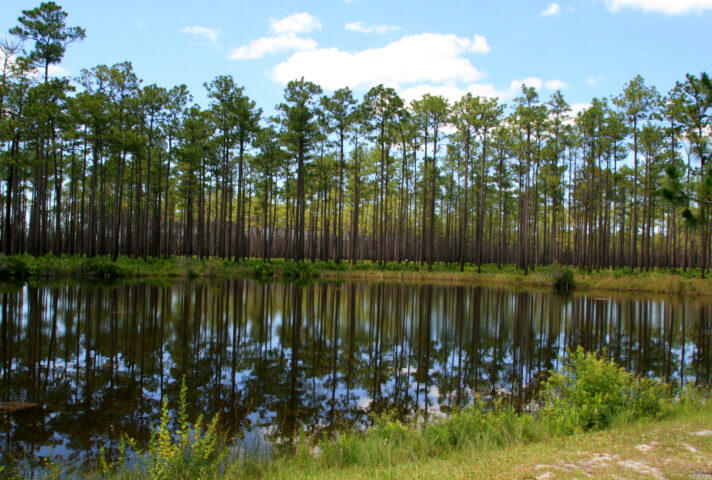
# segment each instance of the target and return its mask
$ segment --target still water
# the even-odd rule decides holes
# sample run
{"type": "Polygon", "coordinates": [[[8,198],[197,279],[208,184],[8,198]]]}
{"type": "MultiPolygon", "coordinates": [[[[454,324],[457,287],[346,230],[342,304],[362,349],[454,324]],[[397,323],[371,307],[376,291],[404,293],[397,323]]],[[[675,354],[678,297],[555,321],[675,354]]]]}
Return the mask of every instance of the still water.
{"type": "Polygon", "coordinates": [[[267,445],[297,432],[367,424],[371,414],[387,410],[406,416],[416,411],[436,415],[479,397],[502,396],[519,408],[530,401],[546,371],[557,368],[567,349],[577,345],[607,353],[631,371],[679,384],[710,384],[712,373],[712,309],[709,302],[675,298],[560,296],[550,292],[499,288],[371,283],[312,283],[305,285],[232,280],[108,285],[73,284],[4,286],[0,291],[0,400],[36,402],[40,406],[11,414],[0,414],[0,464],[20,463],[30,467],[45,458],[61,459],[77,466],[91,464],[100,448],[113,449],[124,432],[144,443],[159,418],[163,398],[175,407],[183,378],[189,390],[190,416],[220,414],[222,429],[247,448],[267,445]]]}

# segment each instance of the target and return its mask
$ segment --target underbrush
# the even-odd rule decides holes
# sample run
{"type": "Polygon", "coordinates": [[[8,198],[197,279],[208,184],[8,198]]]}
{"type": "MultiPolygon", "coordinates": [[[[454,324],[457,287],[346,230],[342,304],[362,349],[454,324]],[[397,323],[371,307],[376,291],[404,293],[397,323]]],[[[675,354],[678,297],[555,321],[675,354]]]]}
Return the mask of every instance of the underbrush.
{"type": "Polygon", "coordinates": [[[574,289],[574,272],[569,268],[556,265],[551,267],[551,273],[553,281],[553,285],[556,290],[560,292],[568,292],[574,289]]]}

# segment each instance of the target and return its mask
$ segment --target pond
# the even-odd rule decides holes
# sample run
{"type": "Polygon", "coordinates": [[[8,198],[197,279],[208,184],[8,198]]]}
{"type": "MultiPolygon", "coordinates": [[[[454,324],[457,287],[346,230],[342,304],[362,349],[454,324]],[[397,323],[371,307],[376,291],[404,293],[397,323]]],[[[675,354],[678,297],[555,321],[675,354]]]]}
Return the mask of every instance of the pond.
{"type": "Polygon", "coordinates": [[[182,381],[187,385],[190,417],[220,415],[222,430],[245,448],[263,448],[299,432],[367,425],[374,413],[442,415],[454,407],[471,403],[475,397],[503,397],[520,409],[536,396],[536,387],[550,369],[557,369],[568,348],[578,345],[610,355],[632,372],[676,383],[708,385],[712,378],[712,308],[707,301],[666,297],[595,296],[580,294],[565,297],[546,291],[419,284],[367,283],[260,283],[248,280],[182,281],[163,283],[6,285],[1,289],[0,366],[0,400],[38,403],[36,407],[0,416],[0,464],[18,464],[29,469],[48,457],[85,467],[95,460],[100,449],[115,450],[123,433],[145,443],[159,419],[163,399],[175,409],[182,381]]]}

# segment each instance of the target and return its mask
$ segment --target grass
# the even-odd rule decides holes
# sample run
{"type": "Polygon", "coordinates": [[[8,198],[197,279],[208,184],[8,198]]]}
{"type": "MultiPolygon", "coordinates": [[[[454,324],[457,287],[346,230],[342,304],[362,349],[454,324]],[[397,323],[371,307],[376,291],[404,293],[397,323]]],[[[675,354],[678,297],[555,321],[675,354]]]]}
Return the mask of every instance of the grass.
{"type": "Polygon", "coordinates": [[[159,258],[151,257],[146,259],[122,256],[113,261],[110,257],[60,256],[48,255],[40,257],[28,255],[0,256],[0,278],[11,279],[114,279],[121,278],[154,279],[183,277],[192,278],[226,278],[245,277],[271,279],[294,279],[312,278],[316,277],[314,267],[307,262],[299,262],[292,260],[278,259],[268,262],[258,259],[246,259],[239,261],[218,258],[178,257],[159,258]]]}
{"type": "Polygon", "coordinates": [[[255,258],[238,260],[191,257],[146,258],[120,257],[115,261],[108,257],[60,256],[49,255],[38,257],[27,255],[0,256],[0,278],[11,279],[41,278],[46,279],[114,279],[118,278],[155,279],[166,279],[182,277],[207,278],[227,278],[246,277],[264,280],[281,279],[288,280],[315,279],[340,281],[351,280],[441,284],[446,285],[494,285],[527,288],[541,288],[565,291],[576,290],[594,292],[669,294],[689,296],[712,296],[712,280],[700,278],[699,269],[676,270],[653,269],[649,271],[633,270],[629,268],[592,270],[553,265],[536,267],[527,274],[511,265],[498,266],[493,264],[483,265],[479,273],[476,265],[467,264],[461,273],[457,264],[437,262],[431,268],[416,262],[388,262],[381,264],[369,261],[347,262],[276,259],[269,261],[255,258]]]}
{"type": "Polygon", "coordinates": [[[634,376],[607,359],[580,349],[571,352],[561,372],[553,372],[543,386],[540,406],[534,413],[518,412],[503,404],[474,404],[442,419],[414,420],[404,423],[387,416],[379,416],[367,431],[353,430],[319,438],[297,438],[286,451],[268,459],[247,457],[236,453],[220,441],[215,419],[205,428],[201,421],[189,423],[185,414],[186,389],[183,385],[177,419],[171,419],[165,403],[161,423],[155,429],[149,446],[144,450],[137,449],[130,439],[125,442],[114,463],[102,459],[95,472],[73,473],[56,466],[48,469],[45,479],[73,475],[84,478],[130,479],[149,478],[155,479],[198,478],[221,480],[253,479],[460,478],[577,478],[593,475],[599,478],[665,478],[666,473],[701,472],[711,468],[712,450],[712,406],[698,390],[673,391],[667,384],[634,376]]]}
{"type": "Polygon", "coordinates": [[[596,293],[640,293],[689,296],[712,296],[712,278],[701,279],[699,269],[692,269],[672,271],[667,269],[635,270],[628,268],[606,268],[589,272],[584,268],[578,268],[554,265],[536,267],[527,274],[511,265],[505,265],[500,268],[493,264],[483,266],[479,274],[475,265],[466,265],[464,272],[460,272],[455,264],[434,264],[432,271],[426,268],[404,267],[399,270],[391,267],[361,262],[354,266],[350,266],[340,269],[319,269],[319,278],[335,280],[368,280],[413,283],[427,283],[451,285],[479,285],[550,289],[568,291],[575,290],[596,293]]]}
{"type": "Polygon", "coordinates": [[[554,437],[528,443],[516,443],[504,447],[484,449],[469,447],[436,457],[414,459],[407,462],[373,467],[357,465],[339,469],[304,468],[293,466],[273,471],[264,477],[270,479],[321,479],[325,480],[388,479],[420,480],[431,479],[473,480],[478,479],[600,479],[661,479],[709,478],[712,471],[712,438],[694,434],[710,428],[712,424],[712,409],[707,406],[701,409],[687,409],[661,421],[642,420],[633,424],[619,424],[603,431],[580,433],[564,437],[554,437]]]}

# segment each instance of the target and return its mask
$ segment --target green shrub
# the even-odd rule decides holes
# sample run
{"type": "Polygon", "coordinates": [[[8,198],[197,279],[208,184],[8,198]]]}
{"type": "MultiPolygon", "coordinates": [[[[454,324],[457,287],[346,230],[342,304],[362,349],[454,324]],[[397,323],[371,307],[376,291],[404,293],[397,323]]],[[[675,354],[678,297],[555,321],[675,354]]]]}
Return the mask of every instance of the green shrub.
{"type": "Polygon", "coordinates": [[[14,255],[12,256],[3,256],[0,260],[0,278],[25,278],[30,276],[31,272],[32,257],[25,255],[14,255]]]}
{"type": "Polygon", "coordinates": [[[121,277],[124,273],[119,264],[108,257],[90,257],[83,262],[79,269],[79,273],[86,276],[93,276],[101,278],[109,279],[121,277]]]}
{"type": "Polygon", "coordinates": [[[290,279],[303,279],[315,276],[316,272],[310,263],[303,261],[286,260],[282,266],[279,275],[281,278],[290,279]]]}
{"type": "Polygon", "coordinates": [[[551,274],[553,279],[554,287],[557,291],[567,292],[573,290],[574,286],[574,273],[570,268],[566,267],[563,268],[557,265],[552,267],[551,268],[551,274]]]}
{"type": "Polygon", "coordinates": [[[151,439],[146,450],[137,449],[135,440],[126,437],[121,443],[116,463],[107,462],[102,453],[100,459],[100,477],[105,478],[147,478],[159,480],[171,480],[181,478],[217,478],[225,469],[225,462],[228,450],[224,446],[224,442],[217,430],[218,419],[216,415],[205,428],[201,417],[194,423],[189,422],[187,414],[187,387],[183,379],[180,392],[178,414],[175,420],[177,427],[173,430],[169,427],[173,422],[168,407],[168,403],[165,398],[162,405],[160,425],[152,431],[151,439]],[[127,453],[139,460],[130,464],[126,460],[127,453]]]}
{"type": "Polygon", "coordinates": [[[313,264],[314,269],[318,270],[335,271],[345,271],[348,267],[346,261],[337,262],[334,260],[316,260],[313,264]]]}
{"type": "Polygon", "coordinates": [[[567,434],[579,431],[596,430],[607,427],[617,416],[629,419],[662,417],[671,411],[672,399],[669,387],[661,382],[637,377],[618,366],[614,361],[603,358],[594,353],[587,353],[580,347],[570,353],[561,372],[553,373],[545,383],[543,393],[544,405],[540,413],[550,432],[567,434]]]}

